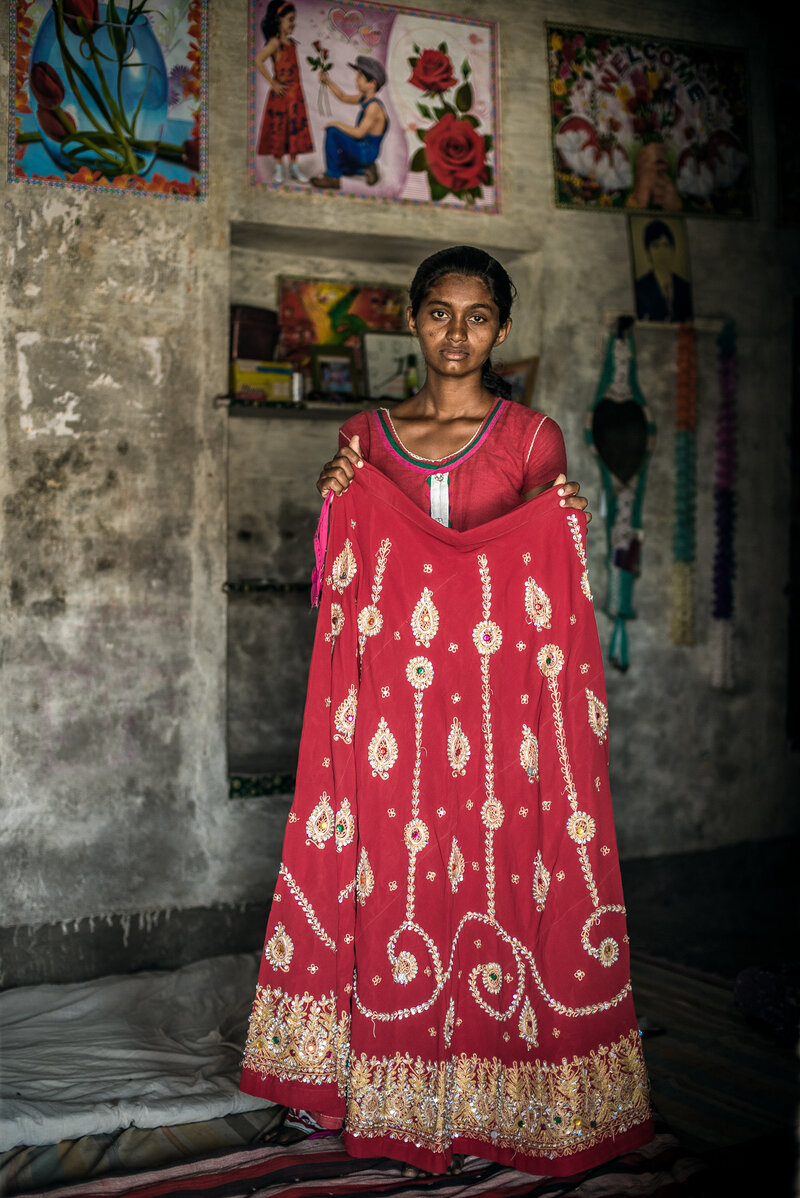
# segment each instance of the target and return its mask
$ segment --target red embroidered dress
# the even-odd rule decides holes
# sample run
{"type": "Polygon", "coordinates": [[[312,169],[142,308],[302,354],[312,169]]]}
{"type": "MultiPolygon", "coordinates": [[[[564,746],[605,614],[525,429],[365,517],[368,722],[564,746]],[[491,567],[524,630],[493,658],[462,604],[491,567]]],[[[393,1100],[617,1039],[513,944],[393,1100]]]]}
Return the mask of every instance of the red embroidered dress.
{"type": "Polygon", "coordinates": [[[289,41],[281,44],[272,60],[274,78],[286,87],[282,96],[270,90],[265,106],[258,142],[258,154],[280,158],[284,155],[294,156],[313,151],[313,145],[294,41],[289,41]]]}
{"type": "Polygon", "coordinates": [[[344,1145],[354,1156],[386,1155],[441,1172],[455,1152],[470,1153],[539,1174],[570,1175],[635,1147],[652,1137],[647,1081],[630,993],[626,929],[607,775],[607,718],[601,657],[587,578],[582,515],[562,509],[554,491],[462,532],[436,523],[382,473],[367,463],[343,496],[325,505],[330,518],[319,619],[309,681],[295,799],[289,819],[244,1059],[242,1088],[277,1101],[345,1118],[344,1145]]]}

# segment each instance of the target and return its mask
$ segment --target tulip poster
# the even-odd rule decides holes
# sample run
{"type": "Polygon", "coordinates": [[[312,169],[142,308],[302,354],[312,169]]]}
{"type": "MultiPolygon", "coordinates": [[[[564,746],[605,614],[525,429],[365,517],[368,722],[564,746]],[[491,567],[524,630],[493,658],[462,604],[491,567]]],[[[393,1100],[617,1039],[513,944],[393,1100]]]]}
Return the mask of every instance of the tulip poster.
{"type": "Polygon", "coordinates": [[[558,206],[597,209],[631,209],[731,217],[754,216],[753,170],[748,117],[745,53],[741,50],[590,29],[547,25],[547,41],[556,201],[558,206]]]}
{"type": "Polygon", "coordinates": [[[291,11],[268,9],[267,0],[250,0],[249,178],[252,184],[272,188],[326,191],[331,194],[496,212],[500,209],[496,26],[491,23],[377,3],[333,4],[318,0],[294,0],[291,11]]]}
{"type": "Polygon", "coordinates": [[[202,200],[206,190],[206,114],[207,0],[107,0],[12,0],[9,179],[31,183],[202,200]]]}

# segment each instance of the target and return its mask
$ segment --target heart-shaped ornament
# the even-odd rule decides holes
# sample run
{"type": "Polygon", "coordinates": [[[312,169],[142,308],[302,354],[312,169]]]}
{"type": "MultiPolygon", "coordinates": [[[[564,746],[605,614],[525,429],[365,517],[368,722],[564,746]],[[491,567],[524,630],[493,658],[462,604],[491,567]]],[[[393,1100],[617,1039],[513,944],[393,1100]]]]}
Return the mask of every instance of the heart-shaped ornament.
{"type": "Polygon", "coordinates": [[[329,21],[334,30],[340,33],[349,41],[357,33],[363,22],[363,15],[355,9],[333,8],[329,14],[329,21]]]}
{"type": "Polygon", "coordinates": [[[382,35],[380,30],[376,27],[362,26],[359,31],[360,38],[365,45],[369,47],[374,47],[381,41],[382,35]]]}

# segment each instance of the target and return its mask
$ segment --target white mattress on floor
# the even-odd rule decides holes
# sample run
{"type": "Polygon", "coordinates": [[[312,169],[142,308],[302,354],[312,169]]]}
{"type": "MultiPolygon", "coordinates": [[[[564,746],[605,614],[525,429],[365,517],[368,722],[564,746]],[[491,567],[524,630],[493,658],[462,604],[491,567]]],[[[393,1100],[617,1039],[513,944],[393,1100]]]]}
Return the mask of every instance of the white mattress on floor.
{"type": "Polygon", "coordinates": [[[176,970],[106,977],[84,983],[22,987],[0,994],[0,1152],[20,1145],[43,1145],[91,1134],[112,1132],[128,1126],[151,1127],[204,1120],[271,1105],[239,1092],[238,1082],[246,1024],[255,991],[258,955],[243,954],[207,959],[176,970]]]}

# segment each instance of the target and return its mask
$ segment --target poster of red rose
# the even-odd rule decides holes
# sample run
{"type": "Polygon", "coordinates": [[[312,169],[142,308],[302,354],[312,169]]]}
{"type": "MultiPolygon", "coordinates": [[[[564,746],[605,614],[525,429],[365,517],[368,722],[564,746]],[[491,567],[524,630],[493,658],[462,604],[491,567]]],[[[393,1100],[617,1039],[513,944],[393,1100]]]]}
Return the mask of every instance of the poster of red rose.
{"type": "Polygon", "coordinates": [[[498,212],[500,208],[496,27],[491,23],[384,4],[329,4],[315,0],[294,0],[291,6],[276,0],[250,0],[249,175],[252,184],[273,188],[324,191],[335,194],[498,212]]]}
{"type": "Polygon", "coordinates": [[[559,207],[653,211],[732,217],[754,216],[753,176],[748,119],[745,52],[739,49],[560,25],[546,25],[556,202],[559,207]]]}
{"type": "Polygon", "coordinates": [[[206,95],[208,0],[107,0],[11,0],[11,70],[8,180],[73,188],[202,200],[206,191],[206,95]]]}

